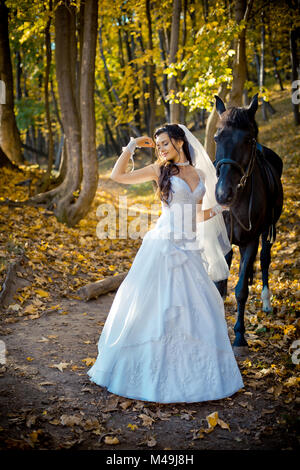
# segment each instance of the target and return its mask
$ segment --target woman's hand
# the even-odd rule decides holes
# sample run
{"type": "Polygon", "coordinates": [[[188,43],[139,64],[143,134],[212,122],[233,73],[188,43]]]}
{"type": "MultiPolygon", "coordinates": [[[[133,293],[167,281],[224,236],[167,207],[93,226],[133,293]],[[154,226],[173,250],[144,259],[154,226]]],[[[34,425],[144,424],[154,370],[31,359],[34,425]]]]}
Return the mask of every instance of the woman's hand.
{"type": "Polygon", "coordinates": [[[155,147],[155,143],[154,142],[150,137],[146,136],[140,136],[142,137],[135,138],[136,146],[139,147],[155,147]]]}

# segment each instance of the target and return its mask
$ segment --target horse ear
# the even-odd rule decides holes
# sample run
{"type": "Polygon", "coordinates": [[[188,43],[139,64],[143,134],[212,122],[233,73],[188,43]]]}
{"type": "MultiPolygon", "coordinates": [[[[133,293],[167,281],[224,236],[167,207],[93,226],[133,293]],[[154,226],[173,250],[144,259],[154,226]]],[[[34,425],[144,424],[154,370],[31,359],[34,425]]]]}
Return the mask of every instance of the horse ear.
{"type": "Polygon", "coordinates": [[[216,95],[214,95],[214,97],[216,101],[216,109],[219,115],[220,117],[222,113],[226,111],[226,109],[224,103],[220,97],[216,95]]]}
{"type": "Polygon", "coordinates": [[[258,93],[256,93],[253,97],[250,104],[247,109],[249,114],[254,118],[256,112],[258,108],[258,93]]]}

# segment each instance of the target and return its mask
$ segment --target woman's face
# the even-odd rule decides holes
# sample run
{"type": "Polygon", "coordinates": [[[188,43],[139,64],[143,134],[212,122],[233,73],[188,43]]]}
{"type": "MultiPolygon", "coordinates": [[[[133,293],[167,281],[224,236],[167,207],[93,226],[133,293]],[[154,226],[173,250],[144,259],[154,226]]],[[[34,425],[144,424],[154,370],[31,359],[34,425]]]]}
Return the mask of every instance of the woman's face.
{"type": "Polygon", "coordinates": [[[173,139],[171,141],[167,132],[166,132],[159,134],[155,139],[156,146],[159,156],[164,160],[171,160],[178,161],[179,159],[179,152],[181,147],[183,143],[183,141],[177,141],[173,139]],[[173,147],[175,146],[176,148],[173,147]]]}

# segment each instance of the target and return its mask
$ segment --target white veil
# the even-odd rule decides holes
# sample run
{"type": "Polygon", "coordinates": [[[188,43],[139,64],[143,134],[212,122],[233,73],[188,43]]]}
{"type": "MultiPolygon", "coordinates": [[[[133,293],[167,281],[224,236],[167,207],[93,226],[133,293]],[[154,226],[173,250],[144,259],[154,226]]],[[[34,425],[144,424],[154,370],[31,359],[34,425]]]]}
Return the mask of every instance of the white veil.
{"type": "MultiPolygon", "coordinates": [[[[202,253],[207,264],[207,269],[209,277],[216,282],[228,278],[229,271],[225,256],[231,249],[231,245],[228,236],[222,213],[220,213],[205,221],[197,222],[196,227],[196,237],[199,248],[202,249],[202,253]]],[[[195,169],[199,170],[200,175],[204,181],[206,191],[202,203],[202,210],[206,210],[214,207],[217,203],[215,196],[215,189],[217,181],[216,170],[207,153],[202,145],[196,137],[182,124],[177,124],[184,130],[189,146],[191,158],[195,169]]]]}

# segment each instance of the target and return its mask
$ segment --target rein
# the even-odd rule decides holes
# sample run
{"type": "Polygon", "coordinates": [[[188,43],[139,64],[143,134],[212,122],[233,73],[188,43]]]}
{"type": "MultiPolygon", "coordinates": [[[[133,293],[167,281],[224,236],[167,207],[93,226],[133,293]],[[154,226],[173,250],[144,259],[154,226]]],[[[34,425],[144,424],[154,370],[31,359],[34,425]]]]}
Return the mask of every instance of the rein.
{"type": "Polygon", "coordinates": [[[222,159],[217,163],[216,168],[217,176],[219,177],[221,165],[225,164],[229,164],[233,166],[239,170],[242,176],[237,186],[237,189],[243,189],[245,186],[249,177],[251,176],[251,189],[249,205],[248,210],[248,227],[245,226],[237,216],[233,212],[231,208],[229,208],[230,216],[230,242],[232,245],[233,227],[233,216],[242,228],[246,231],[251,231],[252,227],[251,218],[251,213],[253,198],[253,170],[255,161],[256,153],[256,149],[257,143],[255,138],[253,138],[252,141],[251,157],[245,172],[243,168],[240,164],[235,161],[231,159],[222,159]]]}

